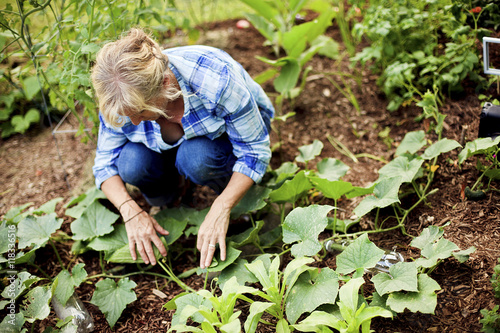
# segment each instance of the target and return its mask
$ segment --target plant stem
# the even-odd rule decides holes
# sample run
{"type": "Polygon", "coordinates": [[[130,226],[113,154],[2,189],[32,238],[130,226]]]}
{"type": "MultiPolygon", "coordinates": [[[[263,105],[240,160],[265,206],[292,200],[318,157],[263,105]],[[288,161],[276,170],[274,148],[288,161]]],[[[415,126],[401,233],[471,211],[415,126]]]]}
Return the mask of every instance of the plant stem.
{"type": "Polygon", "coordinates": [[[66,268],[58,252],[57,248],[56,248],[54,243],[53,243],[52,239],[49,239],[49,241],[52,247],[53,248],[60,265],[62,269],[66,269],[66,268]]]}
{"type": "Polygon", "coordinates": [[[381,162],[385,164],[390,163],[382,157],[379,157],[371,154],[365,153],[361,153],[359,154],[353,155],[357,158],[363,157],[373,159],[373,160],[381,162]]]}
{"type": "Polygon", "coordinates": [[[356,163],[358,163],[359,162],[355,155],[351,152],[348,149],[345,145],[344,145],[338,140],[332,136],[328,134],[327,138],[328,140],[332,145],[336,149],[341,153],[350,158],[356,163]]]}
{"type": "Polygon", "coordinates": [[[42,269],[37,265],[34,263],[30,263],[29,265],[33,266],[35,268],[40,272],[48,279],[52,281],[52,278],[42,269]]]}
{"type": "Polygon", "coordinates": [[[161,261],[162,260],[158,261],[158,263],[165,271],[170,277],[173,281],[177,283],[180,287],[187,291],[191,292],[195,292],[195,290],[188,286],[175,276],[168,266],[164,265],[161,261]]]}
{"type": "Polygon", "coordinates": [[[105,273],[97,274],[86,278],[86,280],[90,280],[92,279],[104,277],[109,278],[123,278],[135,275],[140,275],[144,274],[149,275],[160,277],[166,279],[170,281],[172,280],[170,276],[167,276],[159,273],[143,271],[139,271],[141,272],[135,272],[129,273],[122,275],[116,275],[105,273]]]}

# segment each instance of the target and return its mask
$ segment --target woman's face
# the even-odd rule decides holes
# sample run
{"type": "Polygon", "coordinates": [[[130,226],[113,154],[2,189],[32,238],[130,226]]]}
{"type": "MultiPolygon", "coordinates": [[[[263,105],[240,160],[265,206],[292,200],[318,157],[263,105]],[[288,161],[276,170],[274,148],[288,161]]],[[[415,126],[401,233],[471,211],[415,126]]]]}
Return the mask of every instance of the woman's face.
{"type": "MultiPolygon", "coordinates": [[[[155,121],[157,120],[162,116],[158,114],[151,111],[143,110],[139,112],[124,110],[124,115],[129,117],[132,123],[137,126],[143,121],[155,121]]],[[[165,109],[166,102],[164,97],[157,97],[148,103],[153,105],[157,108],[163,110],[165,109]]]]}
{"type": "Polygon", "coordinates": [[[160,116],[157,114],[150,111],[142,111],[142,112],[130,114],[125,113],[130,119],[133,124],[137,126],[138,125],[143,121],[156,121],[160,116]]]}

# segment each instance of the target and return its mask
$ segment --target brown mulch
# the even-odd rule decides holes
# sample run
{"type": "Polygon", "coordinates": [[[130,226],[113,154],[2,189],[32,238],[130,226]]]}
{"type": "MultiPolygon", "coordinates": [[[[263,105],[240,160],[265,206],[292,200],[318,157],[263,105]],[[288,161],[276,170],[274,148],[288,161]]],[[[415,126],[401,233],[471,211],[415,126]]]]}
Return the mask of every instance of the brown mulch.
{"type": "MultiPolygon", "coordinates": [[[[460,166],[456,164],[458,152],[454,151],[441,159],[432,187],[440,190],[425,203],[420,206],[409,216],[406,228],[414,237],[430,224],[445,226],[445,237],[463,249],[474,245],[477,249],[466,263],[461,264],[453,259],[447,259],[430,274],[443,288],[438,292],[438,304],[434,315],[407,312],[392,319],[375,319],[371,328],[377,332],[480,332],[480,309],[490,309],[500,301],[494,298],[490,280],[500,252],[499,232],[500,200],[498,192],[490,191],[486,200],[471,202],[460,197],[463,184],[472,185],[478,177],[473,157],[460,166]]],[[[410,130],[428,129],[428,122],[415,122],[414,118],[421,113],[416,107],[406,107],[390,114],[386,109],[387,102],[376,85],[377,77],[364,68],[351,68],[345,59],[338,68],[330,59],[315,57],[312,63],[314,69],[304,91],[292,107],[297,115],[280,126],[282,147],[274,153],[271,164],[274,169],[286,161],[293,161],[298,152],[297,148],[318,139],[325,143],[321,158],[333,157],[341,160],[352,168],[343,179],[357,186],[365,186],[378,178],[377,170],[384,164],[369,158],[362,158],[356,163],[335,149],[327,138],[331,135],[347,146],[353,154],[366,153],[391,160],[398,144],[410,130]],[[339,71],[359,72],[363,86],[358,86],[354,80],[349,82],[361,108],[359,115],[350,103],[320,72],[339,71]],[[390,128],[391,142],[385,142],[378,135],[386,126],[390,128]]],[[[49,130],[40,127],[23,136],[19,135],[0,142],[0,186],[1,190],[0,216],[11,208],[32,201],[36,207],[49,200],[59,196],[65,199],[57,208],[62,215],[62,206],[71,196],[82,192],[92,184],[91,168],[94,148],[93,144],[84,144],[70,134],[57,134],[59,155],[49,130]],[[67,187],[65,172],[71,189],[67,187]]],[[[169,329],[172,311],[164,311],[161,306],[182,291],[176,284],[148,275],[135,275],[130,278],[137,283],[137,300],[128,306],[112,331],[102,313],[89,302],[95,287],[91,284],[83,284],[77,291],[94,318],[97,332],[164,332],[169,329]],[[168,296],[164,299],[153,293],[154,288],[160,290],[168,296]]],[[[208,35],[204,43],[225,49],[254,76],[268,67],[257,59],[255,55],[271,57],[269,49],[262,46],[264,40],[255,29],[236,29],[234,20],[212,24],[207,31],[220,35],[208,35]]],[[[470,141],[476,138],[479,123],[480,103],[473,88],[469,87],[459,99],[445,101],[440,111],[446,115],[444,137],[460,141],[470,141]]],[[[419,254],[409,246],[410,239],[396,232],[370,235],[370,239],[383,248],[389,249],[394,246],[407,258],[414,258],[419,254]]],[[[89,275],[100,274],[101,270],[96,253],[89,253],[76,257],[69,252],[71,243],[57,243],[65,262],[85,262],[89,275]]],[[[43,268],[55,275],[60,270],[51,248],[47,247],[36,255],[43,268]]],[[[174,270],[180,272],[195,265],[197,259],[182,256],[174,270]]],[[[205,281],[200,277],[194,276],[183,281],[195,289],[201,288],[205,281]]],[[[41,333],[45,327],[56,325],[52,314],[35,329],[41,333]]],[[[210,203],[211,195],[202,188],[199,205],[205,207],[210,203]]],[[[322,264],[335,268],[335,258],[331,254],[322,264]]],[[[341,44],[338,30],[333,26],[328,33],[341,44]]],[[[260,324],[258,332],[273,332],[272,328],[260,324]]],[[[272,85],[268,82],[263,87],[274,97],[272,85]]],[[[371,223],[368,216],[360,226],[368,228],[371,223]]],[[[354,203],[343,202],[344,208],[348,210],[354,207],[354,203]]],[[[293,110],[289,104],[285,104],[283,113],[293,110]]],[[[488,93],[499,98],[493,86],[488,93]]],[[[272,136],[273,144],[279,141],[275,131],[272,136]]],[[[63,229],[67,231],[70,220],[66,219],[63,229]]],[[[69,121],[67,127],[77,126],[69,121]]],[[[154,268],[155,272],[161,273],[162,269],[154,268]]],[[[498,184],[492,183],[493,188],[498,188],[498,184]]],[[[106,264],[107,269],[115,266],[106,264]]]]}

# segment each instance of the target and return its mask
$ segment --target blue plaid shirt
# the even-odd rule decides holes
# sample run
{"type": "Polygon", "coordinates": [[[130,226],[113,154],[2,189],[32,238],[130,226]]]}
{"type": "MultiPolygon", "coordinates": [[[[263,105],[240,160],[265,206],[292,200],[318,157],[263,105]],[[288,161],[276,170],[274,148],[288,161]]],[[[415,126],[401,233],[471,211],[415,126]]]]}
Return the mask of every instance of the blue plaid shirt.
{"type": "Polygon", "coordinates": [[[106,123],[100,114],[100,127],[95,162],[93,170],[98,189],[106,179],[118,174],[116,162],[124,145],[129,141],[142,143],[155,152],[161,152],[177,146],[185,140],[200,136],[205,136],[213,140],[226,132],[233,147],[233,152],[237,159],[232,171],[245,174],[257,183],[261,180],[266,170],[271,156],[269,134],[262,118],[269,120],[275,115],[273,105],[263,90],[238,63],[222,50],[206,46],[186,46],[164,50],[169,59],[169,65],[180,85],[184,101],[184,115],[182,119],[184,134],[182,138],[172,145],[163,142],[159,124],[153,121],[144,121],[135,127],[128,117],[123,117],[123,127],[116,128],[106,123]]]}

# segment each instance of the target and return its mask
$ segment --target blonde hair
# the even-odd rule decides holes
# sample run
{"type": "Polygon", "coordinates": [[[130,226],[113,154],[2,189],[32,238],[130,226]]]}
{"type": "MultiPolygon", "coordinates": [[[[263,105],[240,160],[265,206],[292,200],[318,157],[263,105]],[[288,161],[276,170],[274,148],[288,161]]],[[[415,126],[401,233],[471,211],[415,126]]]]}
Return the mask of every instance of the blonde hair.
{"type": "Polygon", "coordinates": [[[179,97],[183,93],[173,84],[168,84],[165,88],[163,83],[166,76],[170,78],[169,82],[175,82],[175,78],[168,66],[168,57],[162,53],[159,45],[147,34],[142,29],[134,28],[119,40],[105,44],[97,54],[96,62],[92,70],[91,77],[99,104],[99,108],[106,122],[114,126],[119,127],[123,125],[123,110],[133,113],[139,113],[144,110],[153,112],[168,118],[166,112],[149,103],[153,99],[162,95],[170,101],[179,97]]]}

